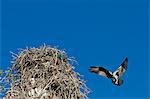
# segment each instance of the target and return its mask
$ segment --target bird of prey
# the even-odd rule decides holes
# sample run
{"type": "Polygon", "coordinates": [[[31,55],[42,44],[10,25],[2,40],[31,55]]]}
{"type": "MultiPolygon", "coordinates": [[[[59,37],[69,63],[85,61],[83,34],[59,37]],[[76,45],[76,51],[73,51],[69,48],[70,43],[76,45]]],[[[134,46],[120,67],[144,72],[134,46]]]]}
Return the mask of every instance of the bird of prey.
{"type": "Polygon", "coordinates": [[[123,79],[122,81],[121,77],[126,70],[127,70],[128,64],[128,58],[126,57],[125,59],[116,71],[112,72],[102,67],[95,66],[91,66],[89,70],[92,72],[105,77],[111,79],[113,84],[117,85],[118,86],[122,85],[123,83],[123,79]]]}

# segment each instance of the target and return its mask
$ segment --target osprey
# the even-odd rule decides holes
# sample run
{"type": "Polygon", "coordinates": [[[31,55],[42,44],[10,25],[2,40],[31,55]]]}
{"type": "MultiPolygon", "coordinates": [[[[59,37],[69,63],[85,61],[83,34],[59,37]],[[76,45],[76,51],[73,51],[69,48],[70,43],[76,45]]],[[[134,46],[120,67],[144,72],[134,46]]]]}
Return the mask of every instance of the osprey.
{"type": "Polygon", "coordinates": [[[123,80],[121,79],[120,79],[123,74],[127,69],[128,65],[128,58],[125,58],[125,59],[116,71],[112,72],[102,67],[92,66],[91,66],[89,70],[94,73],[98,74],[99,75],[105,76],[107,78],[111,79],[113,84],[117,85],[118,86],[122,85],[123,84],[123,80]]]}

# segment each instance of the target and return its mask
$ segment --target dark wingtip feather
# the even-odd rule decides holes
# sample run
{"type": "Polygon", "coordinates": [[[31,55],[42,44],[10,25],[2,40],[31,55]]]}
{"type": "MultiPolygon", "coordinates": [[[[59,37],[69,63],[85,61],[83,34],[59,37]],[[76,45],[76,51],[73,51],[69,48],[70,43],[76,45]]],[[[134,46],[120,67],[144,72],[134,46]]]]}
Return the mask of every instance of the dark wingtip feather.
{"type": "Polygon", "coordinates": [[[95,66],[90,66],[89,70],[91,71],[91,69],[96,68],[98,67],[95,66]]]}
{"type": "Polygon", "coordinates": [[[122,64],[121,64],[124,69],[127,70],[128,64],[128,58],[126,57],[122,64]]]}
{"type": "Polygon", "coordinates": [[[94,66],[91,66],[89,69],[89,71],[94,73],[98,73],[99,71],[98,67],[94,66]]]}
{"type": "Polygon", "coordinates": [[[126,56],[125,61],[128,61],[128,58],[126,56]]]}

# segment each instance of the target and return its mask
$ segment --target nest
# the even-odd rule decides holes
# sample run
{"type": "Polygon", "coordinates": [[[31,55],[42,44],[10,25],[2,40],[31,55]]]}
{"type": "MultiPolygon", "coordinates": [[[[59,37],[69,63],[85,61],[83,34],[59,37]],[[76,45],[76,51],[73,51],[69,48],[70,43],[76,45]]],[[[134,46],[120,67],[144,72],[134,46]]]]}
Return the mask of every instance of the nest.
{"type": "Polygon", "coordinates": [[[14,54],[15,57],[13,63],[12,68],[16,70],[18,72],[17,77],[17,79],[11,84],[11,88],[10,89],[7,93],[5,97],[5,99],[88,99],[87,95],[89,91],[89,90],[86,86],[84,81],[80,79],[80,74],[74,71],[73,67],[70,63],[70,58],[66,55],[65,51],[58,50],[57,48],[53,48],[44,45],[43,47],[37,48],[24,49],[20,51],[19,55],[14,54]]]}

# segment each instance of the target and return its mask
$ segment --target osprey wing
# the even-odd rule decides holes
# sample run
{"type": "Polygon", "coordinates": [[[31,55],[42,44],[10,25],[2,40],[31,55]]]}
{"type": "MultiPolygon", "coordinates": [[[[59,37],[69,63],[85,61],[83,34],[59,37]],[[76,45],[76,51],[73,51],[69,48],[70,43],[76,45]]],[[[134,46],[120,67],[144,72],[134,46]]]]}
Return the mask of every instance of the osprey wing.
{"type": "Polygon", "coordinates": [[[109,71],[102,67],[91,66],[89,70],[92,72],[97,74],[108,78],[112,78],[113,76],[111,71],[109,71]]]}
{"type": "Polygon", "coordinates": [[[125,59],[120,66],[114,73],[114,74],[118,76],[119,79],[127,69],[128,65],[128,58],[125,58],[125,59]]]}

